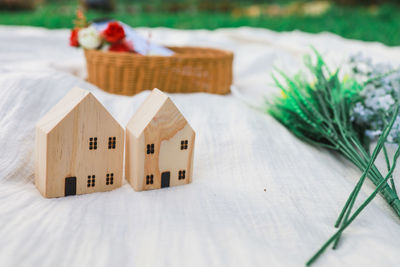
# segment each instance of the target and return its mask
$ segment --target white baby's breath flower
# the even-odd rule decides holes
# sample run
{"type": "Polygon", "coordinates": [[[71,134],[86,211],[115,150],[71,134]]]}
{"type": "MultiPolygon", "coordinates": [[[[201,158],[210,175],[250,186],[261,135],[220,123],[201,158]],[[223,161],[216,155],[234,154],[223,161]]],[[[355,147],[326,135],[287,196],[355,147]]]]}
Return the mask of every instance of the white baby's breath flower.
{"type": "MultiPolygon", "coordinates": [[[[394,70],[389,64],[373,64],[371,60],[359,54],[351,57],[349,61],[354,77],[361,81],[371,80],[364,88],[360,94],[361,98],[354,106],[351,116],[352,121],[361,127],[365,129],[365,133],[369,138],[374,139],[381,135],[382,130],[390,119],[391,113],[390,111],[394,105],[400,101],[400,70],[390,73],[394,70]]],[[[400,142],[400,114],[396,119],[387,139],[387,142],[400,142]]]]}
{"type": "Polygon", "coordinates": [[[366,130],[365,133],[370,139],[374,139],[379,136],[382,132],[381,130],[374,130],[376,131],[370,130],[366,130]]]}
{"type": "Polygon", "coordinates": [[[101,43],[101,39],[99,34],[97,30],[93,27],[90,26],[90,27],[79,30],[78,35],[78,39],[81,46],[88,49],[95,49],[99,47],[101,43]]]}

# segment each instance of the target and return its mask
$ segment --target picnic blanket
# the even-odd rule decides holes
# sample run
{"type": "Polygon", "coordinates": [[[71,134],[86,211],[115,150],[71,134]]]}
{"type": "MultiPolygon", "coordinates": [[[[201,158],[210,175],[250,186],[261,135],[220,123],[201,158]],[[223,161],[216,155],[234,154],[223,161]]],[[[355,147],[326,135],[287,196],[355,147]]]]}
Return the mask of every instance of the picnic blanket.
{"type": "MultiPolygon", "coordinates": [[[[349,54],[360,52],[372,57],[376,62],[400,63],[400,47],[390,48],[378,43],[370,43],[344,39],[330,33],[310,34],[299,32],[278,33],[263,29],[247,28],[208,30],[177,30],[161,28],[139,30],[143,35],[152,32],[153,41],[168,45],[197,45],[231,50],[235,53],[234,70],[234,93],[224,96],[199,93],[170,95],[196,131],[196,140],[193,182],[189,185],[136,193],[126,181],[121,188],[108,192],[53,199],[44,199],[34,187],[34,131],[36,122],[74,86],[90,90],[124,127],[149,92],[144,92],[132,97],[111,95],[84,81],[86,75],[83,51],[68,47],[69,30],[51,30],[28,27],[11,27],[1,26],[0,34],[0,266],[97,266],[301,266],[335,230],[333,223],[361,173],[337,154],[313,147],[298,140],[274,119],[260,111],[264,99],[277,91],[270,78],[274,65],[291,73],[300,68],[303,55],[311,52],[310,45],[319,50],[331,65],[341,65],[349,54]]],[[[344,234],[338,250],[330,250],[317,261],[315,266],[400,266],[400,222],[379,195],[366,209],[344,234]]],[[[368,181],[362,191],[360,198],[365,198],[374,188],[368,181]]]]}

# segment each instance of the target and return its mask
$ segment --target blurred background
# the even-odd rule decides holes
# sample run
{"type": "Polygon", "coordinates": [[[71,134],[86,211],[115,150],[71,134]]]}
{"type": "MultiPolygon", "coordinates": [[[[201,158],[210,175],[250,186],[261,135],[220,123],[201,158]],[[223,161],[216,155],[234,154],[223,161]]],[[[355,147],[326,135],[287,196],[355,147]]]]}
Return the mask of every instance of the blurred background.
{"type": "Polygon", "coordinates": [[[233,27],[248,26],[266,28],[276,31],[291,31],[296,29],[307,32],[316,33],[324,31],[335,33],[347,38],[369,41],[378,41],[391,46],[400,45],[400,36],[399,32],[400,20],[400,0],[333,0],[327,1],[281,0],[262,1],[258,0],[101,0],[0,0],[0,24],[7,25],[23,25],[38,26],[50,28],[72,28],[76,9],[80,6],[85,8],[88,19],[102,18],[106,17],[120,20],[135,27],[141,26],[152,27],[167,27],[183,29],[214,29],[224,27],[233,27]]]}

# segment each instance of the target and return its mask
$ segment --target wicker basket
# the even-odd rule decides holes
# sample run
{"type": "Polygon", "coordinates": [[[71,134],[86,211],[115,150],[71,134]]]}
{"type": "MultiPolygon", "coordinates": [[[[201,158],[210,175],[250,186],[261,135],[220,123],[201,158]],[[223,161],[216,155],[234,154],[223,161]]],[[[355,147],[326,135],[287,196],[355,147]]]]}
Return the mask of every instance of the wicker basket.
{"type": "Polygon", "coordinates": [[[85,54],[87,65],[88,77],[88,81],[108,92],[117,94],[128,95],[132,95],[144,90],[149,90],[154,88],[158,88],[167,92],[205,92],[219,94],[225,94],[230,92],[230,86],[232,82],[232,71],[233,53],[226,51],[208,48],[186,47],[168,47],[176,53],[172,56],[144,56],[132,53],[110,52],[106,52],[98,50],[85,50],[85,54]]]}

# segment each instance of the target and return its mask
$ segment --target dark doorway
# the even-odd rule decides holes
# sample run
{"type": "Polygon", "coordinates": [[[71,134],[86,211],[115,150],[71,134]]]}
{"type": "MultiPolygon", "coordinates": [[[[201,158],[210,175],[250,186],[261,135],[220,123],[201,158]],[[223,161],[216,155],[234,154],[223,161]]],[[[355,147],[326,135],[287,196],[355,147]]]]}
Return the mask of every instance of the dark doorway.
{"type": "Polygon", "coordinates": [[[76,195],[76,177],[66,177],[65,180],[65,196],[74,195],[76,195]]]}
{"type": "Polygon", "coordinates": [[[161,188],[169,187],[170,183],[170,172],[163,172],[161,178],[161,188]]]}

